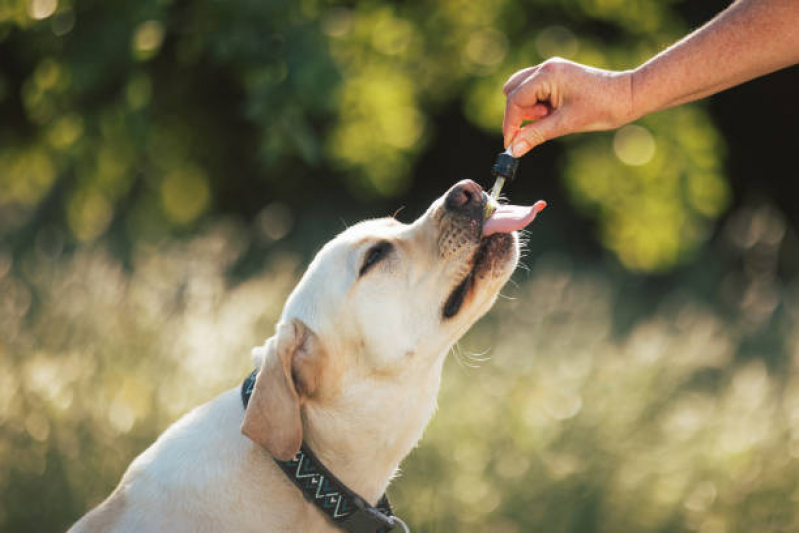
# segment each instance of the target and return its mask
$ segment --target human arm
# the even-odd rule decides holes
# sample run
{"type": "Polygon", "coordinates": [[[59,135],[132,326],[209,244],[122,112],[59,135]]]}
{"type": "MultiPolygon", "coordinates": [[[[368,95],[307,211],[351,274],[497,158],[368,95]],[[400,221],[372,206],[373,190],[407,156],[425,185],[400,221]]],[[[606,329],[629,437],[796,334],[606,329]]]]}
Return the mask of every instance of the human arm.
{"type": "Polygon", "coordinates": [[[799,0],[739,0],[702,27],[635,69],[628,71],[608,71],[589,67],[557,58],[518,72],[510,77],[504,88],[507,99],[503,131],[506,146],[513,144],[513,154],[518,157],[545,141],[568,133],[614,129],[647,114],[701,98],[765,74],[799,62],[799,0]],[[534,120],[527,127],[520,129],[523,120],[534,120]]]}

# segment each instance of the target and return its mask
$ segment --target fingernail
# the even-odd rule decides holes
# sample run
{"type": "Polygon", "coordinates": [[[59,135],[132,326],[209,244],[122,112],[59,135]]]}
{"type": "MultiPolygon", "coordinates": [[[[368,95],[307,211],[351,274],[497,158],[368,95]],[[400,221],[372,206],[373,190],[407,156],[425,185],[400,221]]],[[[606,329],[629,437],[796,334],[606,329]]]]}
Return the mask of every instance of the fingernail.
{"type": "Polygon", "coordinates": [[[529,145],[526,141],[522,141],[515,143],[512,147],[512,151],[514,159],[520,157],[529,149],[529,145]]]}

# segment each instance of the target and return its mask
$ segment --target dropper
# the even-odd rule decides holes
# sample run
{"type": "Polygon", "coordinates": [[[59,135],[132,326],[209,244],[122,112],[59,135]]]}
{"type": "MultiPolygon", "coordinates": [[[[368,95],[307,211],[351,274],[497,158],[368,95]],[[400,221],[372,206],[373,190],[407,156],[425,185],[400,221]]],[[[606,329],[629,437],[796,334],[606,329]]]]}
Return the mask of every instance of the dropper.
{"type": "Polygon", "coordinates": [[[485,212],[485,219],[489,218],[492,214],[506,180],[513,180],[519,164],[519,160],[513,157],[510,146],[506,151],[499,154],[496,159],[491,172],[496,179],[493,187],[489,196],[495,201],[486,203],[485,212]]]}

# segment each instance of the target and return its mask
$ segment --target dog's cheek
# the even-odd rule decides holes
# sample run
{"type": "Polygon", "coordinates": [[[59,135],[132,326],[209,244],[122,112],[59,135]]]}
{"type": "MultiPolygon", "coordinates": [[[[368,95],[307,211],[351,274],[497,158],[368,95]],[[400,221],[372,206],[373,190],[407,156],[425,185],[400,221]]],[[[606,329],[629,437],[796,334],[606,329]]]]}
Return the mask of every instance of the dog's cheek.
{"type": "MultiPolygon", "coordinates": [[[[308,384],[306,400],[317,404],[329,403],[341,395],[346,369],[355,363],[346,356],[334,355],[326,350],[319,364],[314,366],[303,380],[308,384]]],[[[345,353],[360,353],[353,349],[349,349],[345,353]]]]}

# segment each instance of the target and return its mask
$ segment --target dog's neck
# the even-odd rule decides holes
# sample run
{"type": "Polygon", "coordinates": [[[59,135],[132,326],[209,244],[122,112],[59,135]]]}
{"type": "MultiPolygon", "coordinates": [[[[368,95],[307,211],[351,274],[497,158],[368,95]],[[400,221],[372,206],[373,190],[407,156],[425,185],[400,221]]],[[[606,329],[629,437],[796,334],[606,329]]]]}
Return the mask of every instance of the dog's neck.
{"type": "Polygon", "coordinates": [[[401,462],[416,445],[435,410],[444,356],[442,353],[421,376],[417,372],[401,380],[375,378],[379,383],[363,383],[347,389],[335,402],[322,406],[310,402],[303,406],[303,421],[305,441],[326,467],[342,482],[373,505],[381,498],[401,462]]]}

